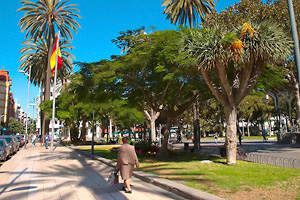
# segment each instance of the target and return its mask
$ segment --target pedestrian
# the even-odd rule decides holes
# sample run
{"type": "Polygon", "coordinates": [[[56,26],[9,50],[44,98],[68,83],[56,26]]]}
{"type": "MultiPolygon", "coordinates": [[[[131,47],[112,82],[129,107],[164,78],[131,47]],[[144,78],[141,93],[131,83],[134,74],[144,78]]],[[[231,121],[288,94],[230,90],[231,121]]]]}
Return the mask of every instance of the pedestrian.
{"type": "Polygon", "coordinates": [[[239,144],[242,145],[242,134],[239,134],[239,144]]]}
{"type": "Polygon", "coordinates": [[[215,144],[217,145],[218,140],[218,136],[216,132],[214,139],[215,139],[215,144]]]}
{"type": "Polygon", "coordinates": [[[177,136],[177,143],[182,143],[181,135],[180,132],[177,136]]]}
{"type": "Polygon", "coordinates": [[[124,189],[125,193],[132,193],[131,186],[130,188],[130,183],[129,179],[131,178],[133,172],[134,166],[135,164],[138,169],[139,167],[139,163],[135,150],[134,146],[129,145],[129,138],[127,137],[123,137],[122,139],[123,143],[124,144],[119,147],[117,162],[116,170],[120,170],[121,176],[124,181],[122,189],[123,191],[124,189]]]}
{"type": "Polygon", "coordinates": [[[266,134],[264,130],[262,131],[263,141],[263,142],[267,142],[266,134]]]}
{"type": "Polygon", "coordinates": [[[32,136],[32,146],[35,146],[36,135],[34,133],[32,136]]]}
{"type": "Polygon", "coordinates": [[[46,133],[45,137],[44,135],[45,144],[45,148],[48,149],[49,141],[50,141],[50,137],[48,133],[46,133]]]}

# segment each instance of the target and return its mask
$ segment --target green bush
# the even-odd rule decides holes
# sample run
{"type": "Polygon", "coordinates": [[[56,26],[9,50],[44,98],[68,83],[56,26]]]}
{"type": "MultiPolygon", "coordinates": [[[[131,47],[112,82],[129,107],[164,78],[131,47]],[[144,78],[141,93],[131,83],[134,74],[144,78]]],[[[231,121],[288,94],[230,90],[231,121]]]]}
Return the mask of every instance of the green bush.
{"type": "Polygon", "coordinates": [[[152,142],[148,141],[139,141],[141,142],[136,142],[135,145],[135,149],[137,153],[138,154],[147,155],[152,154],[156,154],[158,151],[157,145],[156,147],[152,142]]]}

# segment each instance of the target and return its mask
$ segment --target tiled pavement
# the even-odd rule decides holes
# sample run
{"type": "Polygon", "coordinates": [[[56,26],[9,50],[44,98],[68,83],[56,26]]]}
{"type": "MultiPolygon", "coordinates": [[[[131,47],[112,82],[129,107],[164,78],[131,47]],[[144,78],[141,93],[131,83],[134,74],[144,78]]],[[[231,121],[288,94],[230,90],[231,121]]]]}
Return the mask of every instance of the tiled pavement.
{"type": "Polygon", "coordinates": [[[29,143],[26,149],[22,148],[19,152],[10,159],[2,164],[0,168],[0,200],[38,200],[47,199],[56,200],[60,199],[67,200],[73,200],[80,199],[84,200],[97,199],[109,200],[114,199],[136,199],[143,200],[158,199],[162,200],[166,199],[182,199],[181,197],[139,180],[140,179],[133,179],[132,184],[133,194],[127,194],[120,190],[121,184],[110,187],[106,181],[109,174],[113,169],[99,162],[85,157],[63,146],[57,144],[53,153],[38,144],[34,148],[29,143]]]}

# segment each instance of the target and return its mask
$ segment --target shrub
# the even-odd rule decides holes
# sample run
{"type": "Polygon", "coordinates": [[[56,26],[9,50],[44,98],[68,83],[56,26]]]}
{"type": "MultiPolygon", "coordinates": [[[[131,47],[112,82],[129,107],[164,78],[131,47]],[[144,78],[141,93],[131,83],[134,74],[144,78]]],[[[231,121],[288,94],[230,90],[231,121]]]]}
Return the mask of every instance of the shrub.
{"type": "Polygon", "coordinates": [[[136,142],[135,145],[135,149],[138,155],[139,154],[143,155],[147,155],[151,154],[149,155],[156,154],[158,151],[157,145],[156,147],[152,142],[144,141],[139,141],[141,142],[136,142]]]}

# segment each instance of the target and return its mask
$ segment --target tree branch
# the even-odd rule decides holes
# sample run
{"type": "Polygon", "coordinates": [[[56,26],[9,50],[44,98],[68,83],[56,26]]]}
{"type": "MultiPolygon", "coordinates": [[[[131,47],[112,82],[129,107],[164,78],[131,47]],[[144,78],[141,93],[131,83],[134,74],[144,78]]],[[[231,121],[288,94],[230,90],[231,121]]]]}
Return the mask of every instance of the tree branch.
{"type": "Polygon", "coordinates": [[[215,85],[211,79],[207,71],[205,70],[201,70],[200,72],[211,91],[216,98],[224,105],[228,104],[227,100],[226,99],[222,93],[220,91],[215,85]]]}
{"type": "Polygon", "coordinates": [[[258,56],[257,62],[254,63],[250,78],[248,82],[247,86],[244,91],[239,98],[236,98],[236,105],[240,105],[239,104],[245,97],[245,96],[249,94],[257,82],[257,81],[261,74],[263,70],[263,68],[266,64],[266,61],[260,56],[258,56]]]}
{"type": "Polygon", "coordinates": [[[216,70],[220,81],[220,85],[221,85],[225,92],[224,96],[225,95],[226,95],[229,105],[234,105],[234,97],[231,85],[230,85],[227,77],[227,73],[224,65],[221,64],[220,61],[217,60],[216,66],[216,70]]]}
{"type": "Polygon", "coordinates": [[[161,99],[160,103],[161,102],[162,103],[166,95],[168,89],[171,82],[171,79],[170,79],[167,84],[166,88],[164,89],[161,99]]]}
{"type": "Polygon", "coordinates": [[[239,78],[240,86],[236,93],[235,92],[235,97],[234,97],[236,105],[238,105],[242,100],[246,91],[247,87],[249,86],[249,82],[251,77],[252,72],[254,63],[254,59],[252,55],[251,54],[250,62],[246,64],[246,66],[245,67],[241,69],[241,74],[239,78]]]}

